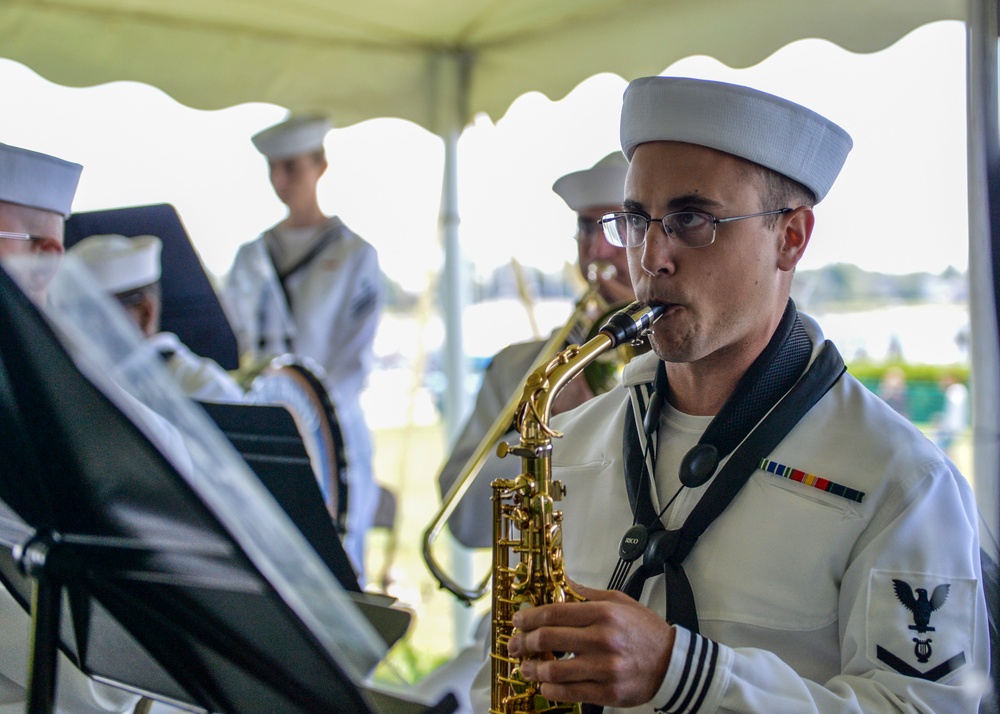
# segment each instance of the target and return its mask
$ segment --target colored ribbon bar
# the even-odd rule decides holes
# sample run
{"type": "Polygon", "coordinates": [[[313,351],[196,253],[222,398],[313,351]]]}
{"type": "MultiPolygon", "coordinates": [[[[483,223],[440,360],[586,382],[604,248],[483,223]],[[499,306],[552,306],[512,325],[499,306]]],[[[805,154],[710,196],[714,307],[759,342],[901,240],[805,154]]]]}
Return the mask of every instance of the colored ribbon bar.
{"type": "Polygon", "coordinates": [[[844,498],[858,503],[862,503],[865,493],[860,491],[790,467],[765,458],[760,461],[758,468],[765,471],[844,498]]]}

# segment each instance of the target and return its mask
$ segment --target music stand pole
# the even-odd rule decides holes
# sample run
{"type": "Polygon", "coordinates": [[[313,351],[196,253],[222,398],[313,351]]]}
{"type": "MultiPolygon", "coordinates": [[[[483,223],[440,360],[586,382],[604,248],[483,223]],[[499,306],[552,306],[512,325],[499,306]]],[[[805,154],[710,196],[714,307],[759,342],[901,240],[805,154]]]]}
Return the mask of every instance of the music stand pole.
{"type": "Polygon", "coordinates": [[[63,557],[67,550],[56,535],[34,536],[24,544],[14,548],[13,555],[23,572],[32,579],[31,632],[26,710],[27,714],[52,714],[55,706],[56,673],[63,584],[73,559],[63,557]]]}

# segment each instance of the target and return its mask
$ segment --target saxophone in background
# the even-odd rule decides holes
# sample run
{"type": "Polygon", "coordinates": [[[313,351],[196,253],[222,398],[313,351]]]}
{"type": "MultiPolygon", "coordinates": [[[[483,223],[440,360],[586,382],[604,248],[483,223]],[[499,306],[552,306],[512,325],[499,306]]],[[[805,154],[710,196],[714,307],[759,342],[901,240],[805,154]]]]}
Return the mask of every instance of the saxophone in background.
{"type": "Polygon", "coordinates": [[[563,485],[551,478],[552,439],[563,435],[549,427],[552,402],[565,385],[607,350],[641,339],[664,310],[663,306],[648,307],[634,302],[613,315],[595,337],[581,346],[571,345],[529,375],[515,413],[515,425],[521,437],[517,446],[500,443],[497,452],[500,457],[511,454],[522,459],[522,473],[514,479],[499,479],[493,482],[493,542],[491,652],[492,685],[490,714],[516,714],[568,712],[579,711],[579,704],[550,702],[539,695],[537,685],[524,681],[520,674],[520,660],[507,655],[507,644],[513,632],[512,617],[520,608],[551,603],[579,601],[583,600],[569,585],[565,574],[562,549],[562,513],[553,506],[566,494],[563,485]]]}

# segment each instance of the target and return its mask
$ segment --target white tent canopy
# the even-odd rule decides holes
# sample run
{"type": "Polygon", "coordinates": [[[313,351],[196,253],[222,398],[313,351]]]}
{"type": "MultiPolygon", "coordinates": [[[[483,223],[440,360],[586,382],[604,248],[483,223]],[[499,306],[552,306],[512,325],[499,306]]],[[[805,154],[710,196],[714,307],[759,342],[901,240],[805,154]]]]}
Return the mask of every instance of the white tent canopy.
{"type": "Polygon", "coordinates": [[[373,117],[397,117],[410,120],[442,136],[482,111],[497,120],[517,96],[532,90],[560,99],[587,76],[609,71],[627,78],[658,73],[677,59],[696,54],[711,55],[732,66],[751,66],[788,42],[810,37],[827,39],[857,53],[881,50],[922,24],[945,19],[966,19],[966,0],[844,0],[834,3],[811,0],[432,0],[421,2],[402,0],[170,0],[10,0],[0,7],[1,53],[28,66],[51,81],[70,86],[87,86],[117,80],[132,80],[154,85],[186,105],[211,110],[249,101],[271,102],[295,111],[326,111],[342,126],[373,117]]]}

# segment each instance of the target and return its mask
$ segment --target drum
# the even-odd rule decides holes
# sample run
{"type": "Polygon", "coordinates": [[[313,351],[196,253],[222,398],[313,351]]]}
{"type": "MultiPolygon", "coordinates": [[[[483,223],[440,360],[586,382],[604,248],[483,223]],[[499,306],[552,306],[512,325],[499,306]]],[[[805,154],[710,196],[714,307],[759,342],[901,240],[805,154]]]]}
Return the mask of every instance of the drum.
{"type": "Polygon", "coordinates": [[[343,438],[335,408],[321,380],[322,368],[310,359],[293,355],[283,355],[266,362],[249,382],[246,401],[252,404],[272,404],[284,406],[292,415],[302,437],[321,491],[332,519],[340,534],[346,531],[348,496],[347,461],[343,438]]]}

